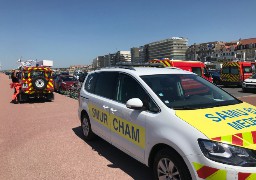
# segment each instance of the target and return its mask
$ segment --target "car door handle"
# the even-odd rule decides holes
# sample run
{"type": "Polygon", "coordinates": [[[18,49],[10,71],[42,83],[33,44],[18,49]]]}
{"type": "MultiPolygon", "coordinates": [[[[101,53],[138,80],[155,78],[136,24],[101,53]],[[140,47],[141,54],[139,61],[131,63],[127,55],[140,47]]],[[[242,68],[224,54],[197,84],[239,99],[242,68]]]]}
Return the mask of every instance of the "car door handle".
{"type": "Polygon", "coordinates": [[[105,109],[108,109],[109,107],[105,105],[103,105],[104,110],[105,109]]]}
{"type": "Polygon", "coordinates": [[[114,115],[114,112],[118,111],[117,110],[112,108],[110,108],[110,110],[114,115]]]}

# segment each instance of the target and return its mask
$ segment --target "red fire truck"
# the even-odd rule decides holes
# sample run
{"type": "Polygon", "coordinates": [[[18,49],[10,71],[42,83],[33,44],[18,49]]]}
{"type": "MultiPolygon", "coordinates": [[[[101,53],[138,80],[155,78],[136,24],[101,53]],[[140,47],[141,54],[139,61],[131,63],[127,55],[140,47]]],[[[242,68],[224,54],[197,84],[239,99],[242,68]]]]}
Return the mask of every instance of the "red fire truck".
{"type": "Polygon", "coordinates": [[[212,82],[212,78],[210,74],[206,68],[205,64],[203,62],[197,61],[191,61],[175,60],[165,59],[161,60],[157,59],[155,59],[148,62],[153,63],[162,63],[164,66],[169,67],[175,67],[192,72],[202,77],[211,82],[212,82]]]}

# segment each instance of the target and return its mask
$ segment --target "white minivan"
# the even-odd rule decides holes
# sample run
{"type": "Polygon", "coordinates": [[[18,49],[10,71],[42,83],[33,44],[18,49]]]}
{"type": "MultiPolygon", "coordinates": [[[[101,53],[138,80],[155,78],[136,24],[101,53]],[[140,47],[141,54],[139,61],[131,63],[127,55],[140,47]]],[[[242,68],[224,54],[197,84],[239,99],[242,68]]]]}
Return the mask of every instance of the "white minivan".
{"type": "Polygon", "coordinates": [[[78,113],[85,140],[91,140],[97,135],[137,160],[153,169],[155,179],[179,179],[183,180],[198,179],[235,180],[256,179],[256,107],[241,101],[204,79],[193,73],[175,68],[148,67],[120,66],[111,68],[105,68],[91,72],[87,75],[80,92],[78,113]]]}

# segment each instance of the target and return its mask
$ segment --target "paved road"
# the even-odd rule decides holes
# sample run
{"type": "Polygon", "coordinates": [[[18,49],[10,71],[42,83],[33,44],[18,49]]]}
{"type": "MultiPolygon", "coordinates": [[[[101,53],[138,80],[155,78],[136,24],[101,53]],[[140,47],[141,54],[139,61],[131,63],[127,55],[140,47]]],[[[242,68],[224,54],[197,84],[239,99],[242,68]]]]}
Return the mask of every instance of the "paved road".
{"type": "MultiPolygon", "coordinates": [[[[35,101],[30,103],[18,104],[11,104],[10,101],[13,90],[9,88],[10,81],[6,75],[0,73],[0,167],[0,180],[33,179],[96,179],[123,179],[121,180],[132,179],[143,180],[145,179],[150,180],[152,175],[148,168],[99,138],[95,141],[91,142],[87,142],[83,141],[77,113],[78,102],[77,101],[55,93],[55,98],[54,102],[45,102],[35,101]]],[[[256,96],[254,93],[244,95],[248,96],[241,99],[256,105],[256,96]]],[[[235,89],[228,89],[233,94],[239,93],[239,98],[242,93],[235,89]]]]}
{"type": "Polygon", "coordinates": [[[87,179],[91,180],[106,179],[120,179],[124,180],[133,179],[150,179],[152,173],[148,168],[112,146],[101,139],[97,139],[96,141],[87,143],[81,139],[82,135],[77,114],[78,101],[55,93],[55,98],[54,102],[39,102],[35,101],[30,103],[18,104],[11,104],[10,101],[13,90],[9,88],[10,81],[6,75],[0,73],[0,168],[0,180],[43,179],[87,179]]]}
{"type": "Polygon", "coordinates": [[[241,98],[247,96],[256,96],[256,91],[249,91],[245,93],[246,92],[243,92],[241,87],[225,87],[225,88],[221,86],[218,87],[224,88],[223,89],[231,94],[236,97],[241,98]]]}

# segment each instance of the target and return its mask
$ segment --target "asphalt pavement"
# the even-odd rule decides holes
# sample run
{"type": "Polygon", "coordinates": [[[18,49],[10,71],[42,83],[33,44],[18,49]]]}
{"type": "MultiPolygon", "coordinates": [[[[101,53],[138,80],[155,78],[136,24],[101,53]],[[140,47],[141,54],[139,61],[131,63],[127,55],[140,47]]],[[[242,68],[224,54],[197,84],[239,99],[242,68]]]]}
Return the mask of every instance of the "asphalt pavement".
{"type": "MultiPolygon", "coordinates": [[[[0,180],[45,179],[87,179],[91,180],[104,179],[120,179],[124,180],[129,179],[146,180],[150,180],[152,176],[151,170],[145,166],[98,137],[95,141],[89,142],[85,142],[82,137],[82,133],[79,120],[77,115],[78,101],[56,93],[54,102],[34,101],[21,104],[14,104],[10,103],[13,90],[9,88],[10,79],[5,75],[0,73],[0,167],[0,180]]],[[[250,93],[245,93],[241,92],[241,88],[223,88],[232,94],[247,102],[256,105],[256,95],[254,92],[250,93]]]]}
{"type": "Polygon", "coordinates": [[[99,138],[91,142],[85,142],[82,138],[82,133],[79,120],[77,115],[78,101],[56,93],[54,102],[32,101],[30,103],[16,104],[10,103],[13,90],[9,88],[10,79],[5,75],[0,72],[0,153],[0,180],[12,180],[51,179],[72,179],[99,180],[97,179],[126,180],[135,179],[142,180],[151,178],[151,173],[150,169],[127,155],[103,140],[99,138]]]}

